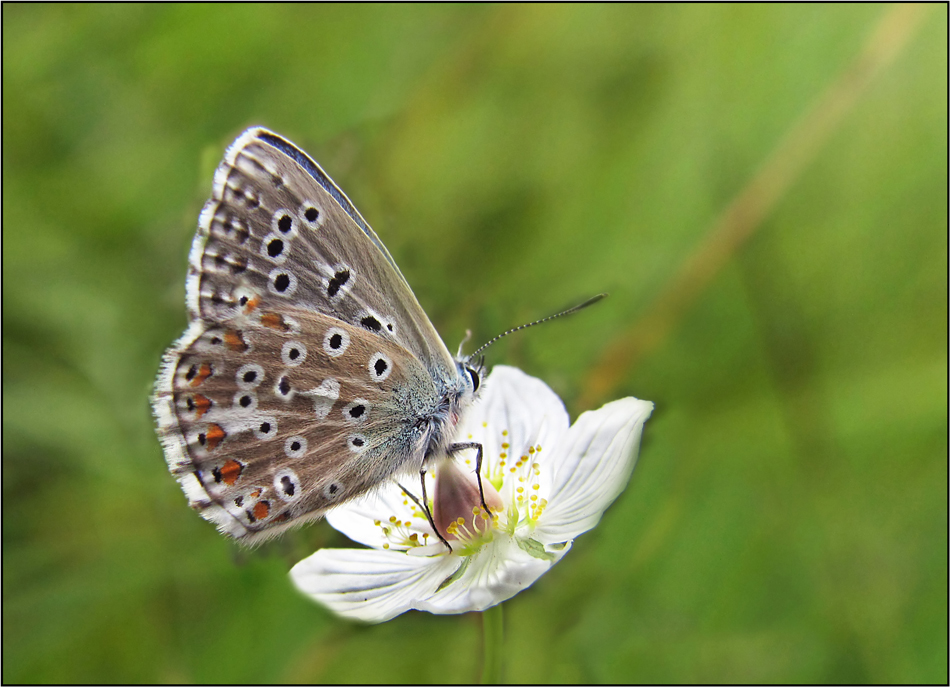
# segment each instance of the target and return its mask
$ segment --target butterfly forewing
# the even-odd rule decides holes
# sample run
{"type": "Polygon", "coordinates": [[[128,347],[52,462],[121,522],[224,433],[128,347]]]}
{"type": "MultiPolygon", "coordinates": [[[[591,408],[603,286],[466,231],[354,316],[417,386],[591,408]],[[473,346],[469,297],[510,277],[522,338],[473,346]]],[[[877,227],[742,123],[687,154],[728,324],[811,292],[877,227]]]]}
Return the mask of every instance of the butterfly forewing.
{"type": "Polygon", "coordinates": [[[310,158],[283,139],[265,130],[253,128],[241,136],[229,149],[215,176],[213,195],[202,212],[191,258],[189,301],[195,316],[213,320],[231,318],[243,299],[258,299],[265,310],[293,305],[314,310],[365,328],[396,341],[443,378],[455,375],[455,363],[385,249],[342,193],[310,158]],[[331,184],[332,194],[296,160],[268,141],[280,141],[320,174],[320,181],[331,184]],[[348,205],[346,210],[336,197],[348,205]]]}
{"type": "Polygon", "coordinates": [[[322,514],[326,509],[362,493],[402,471],[418,470],[425,453],[426,422],[460,386],[456,365],[384,247],[346,197],[307,155],[276,134],[257,128],[246,131],[232,144],[215,174],[212,196],[202,211],[191,253],[187,290],[191,324],[182,338],[166,353],[152,402],[167,460],[193,506],[222,531],[251,544],[322,514]]]}

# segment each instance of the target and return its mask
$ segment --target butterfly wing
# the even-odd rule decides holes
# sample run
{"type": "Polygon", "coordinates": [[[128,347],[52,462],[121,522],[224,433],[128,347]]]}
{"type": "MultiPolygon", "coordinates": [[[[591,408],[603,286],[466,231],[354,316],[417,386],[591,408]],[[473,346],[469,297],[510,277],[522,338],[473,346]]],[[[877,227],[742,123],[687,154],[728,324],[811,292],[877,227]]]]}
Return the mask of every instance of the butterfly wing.
{"type": "Polygon", "coordinates": [[[250,129],[232,143],[216,173],[212,197],[203,209],[189,262],[187,294],[191,324],[182,338],[166,353],[152,402],[169,467],[181,484],[192,506],[227,534],[253,544],[293,525],[322,516],[325,510],[370,489],[398,472],[418,468],[425,449],[424,417],[431,415],[459,380],[455,364],[385,248],[342,193],[312,160],[284,139],[263,129],[250,129]]]}
{"type": "Polygon", "coordinates": [[[373,333],[310,310],[290,309],[292,324],[285,327],[262,326],[253,314],[219,325],[196,322],[179,346],[168,353],[155,405],[169,468],[180,482],[193,507],[225,533],[251,543],[273,536],[287,527],[320,517],[327,509],[372,488],[402,470],[419,468],[407,462],[420,454],[421,431],[412,422],[421,405],[435,402],[436,390],[424,367],[397,345],[373,333]]]}
{"type": "Polygon", "coordinates": [[[221,322],[234,316],[242,306],[241,299],[257,299],[265,310],[293,305],[310,309],[367,329],[398,343],[426,365],[437,379],[451,379],[457,374],[455,363],[385,247],[342,192],[313,160],[285,139],[263,128],[246,130],[229,148],[215,175],[212,197],[203,209],[190,258],[187,298],[192,317],[221,322]]]}

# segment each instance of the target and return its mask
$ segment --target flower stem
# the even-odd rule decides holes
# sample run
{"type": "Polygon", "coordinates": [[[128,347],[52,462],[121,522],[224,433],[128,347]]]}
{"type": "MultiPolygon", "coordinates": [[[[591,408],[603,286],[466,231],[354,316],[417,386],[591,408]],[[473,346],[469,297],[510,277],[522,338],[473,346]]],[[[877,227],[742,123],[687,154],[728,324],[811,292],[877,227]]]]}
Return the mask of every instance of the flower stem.
{"type": "Polygon", "coordinates": [[[483,638],[483,647],[481,684],[498,684],[502,682],[502,667],[504,632],[504,620],[502,604],[498,604],[482,612],[483,638]]]}

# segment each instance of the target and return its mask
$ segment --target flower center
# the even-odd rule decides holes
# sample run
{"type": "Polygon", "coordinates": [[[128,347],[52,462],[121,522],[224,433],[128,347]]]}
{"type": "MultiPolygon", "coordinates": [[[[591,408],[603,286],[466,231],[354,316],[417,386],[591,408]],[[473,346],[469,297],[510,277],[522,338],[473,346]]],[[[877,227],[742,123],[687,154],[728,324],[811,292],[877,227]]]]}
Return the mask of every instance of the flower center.
{"type": "MultiPolygon", "coordinates": [[[[536,442],[520,451],[512,451],[509,432],[506,428],[500,434],[500,450],[483,456],[481,483],[488,512],[482,505],[478,484],[474,471],[474,454],[445,459],[428,474],[434,477],[434,488],[430,493],[429,507],[436,527],[452,546],[453,553],[464,556],[474,554],[485,544],[493,540],[494,530],[500,530],[512,536],[522,526],[533,530],[547,505],[547,500],[542,497],[540,454],[543,446],[536,442]]],[[[398,515],[374,521],[384,536],[383,548],[408,551],[420,547],[419,555],[440,555],[448,552],[431,532],[426,514],[404,493],[403,504],[410,514],[410,519],[402,521],[398,515]]],[[[488,423],[481,425],[488,432],[488,423]]],[[[467,439],[475,440],[470,433],[467,439]]]]}
{"type": "MultiPolygon", "coordinates": [[[[497,491],[504,495],[507,506],[504,512],[505,520],[501,527],[512,535],[518,527],[524,525],[534,528],[548,502],[541,495],[541,465],[539,460],[542,447],[540,443],[529,445],[516,459],[513,455],[509,431],[504,428],[501,432],[500,451],[495,455],[485,455],[483,465],[484,481],[490,481],[497,491]]],[[[487,422],[482,422],[482,428],[490,432],[487,422]]]]}

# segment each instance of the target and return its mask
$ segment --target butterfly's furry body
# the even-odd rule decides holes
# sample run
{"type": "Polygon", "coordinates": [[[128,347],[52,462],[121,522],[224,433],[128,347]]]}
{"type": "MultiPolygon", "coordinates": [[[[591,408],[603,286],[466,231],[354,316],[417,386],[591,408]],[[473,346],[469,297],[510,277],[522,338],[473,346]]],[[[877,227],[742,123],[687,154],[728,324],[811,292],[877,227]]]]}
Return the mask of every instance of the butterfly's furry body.
{"type": "Polygon", "coordinates": [[[449,453],[459,419],[477,392],[479,370],[450,355],[383,245],[348,200],[311,159],[287,141],[263,129],[250,129],[233,143],[216,173],[212,196],[202,212],[191,253],[187,292],[191,325],[165,356],[152,402],[168,464],[195,509],[225,532],[245,543],[257,543],[285,529],[322,516],[327,509],[366,492],[396,476],[418,471],[449,453]]]}

